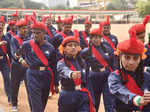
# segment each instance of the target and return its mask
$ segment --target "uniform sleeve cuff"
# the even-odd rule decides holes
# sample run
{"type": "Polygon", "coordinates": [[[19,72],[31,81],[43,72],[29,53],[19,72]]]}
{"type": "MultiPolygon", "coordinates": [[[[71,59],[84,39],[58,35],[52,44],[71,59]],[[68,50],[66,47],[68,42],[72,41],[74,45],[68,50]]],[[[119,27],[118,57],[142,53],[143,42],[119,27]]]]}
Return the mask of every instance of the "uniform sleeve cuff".
{"type": "Polygon", "coordinates": [[[142,97],[140,96],[135,96],[133,99],[133,103],[134,105],[139,107],[140,106],[140,102],[142,97]]]}
{"type": "Polygon", "coordinates": [[[72,71],[68,73],[70,74],[68,75],[71,80],[72,78],[72,74],[73,72],[72,71]]]}

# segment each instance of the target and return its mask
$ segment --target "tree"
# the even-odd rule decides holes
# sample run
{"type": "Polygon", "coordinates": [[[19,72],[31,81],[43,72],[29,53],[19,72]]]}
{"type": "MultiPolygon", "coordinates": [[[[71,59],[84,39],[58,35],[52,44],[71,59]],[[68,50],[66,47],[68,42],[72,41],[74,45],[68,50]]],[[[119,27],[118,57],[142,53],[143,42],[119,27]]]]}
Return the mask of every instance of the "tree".
{"type": "Polygon", "coordinates": [[[107,10],[125,10],[125,5],[124,4],[128,5],[125,3],[123,3],[127,1],[123,0],[113,0],[110,2],[109,3],[106,7],[107,10]]]}
{"type": "MultiPolygon", "coordinates": [[[[0,8],[22,8],[22,4],[21,4],[20,0],[0,0],[0,8]]],[[[42,9],[44,7],[46,9],[48,9],[48,7],[47,7],[43,4],[42,3],[38,3],[28,0],[24,0],[24,4],[25,8],[38,9],[42,9]]]]}
{"type": "Polygon", "coordinates": [[[140,17],[144,17],[145,15],[150,14],[150,0],[145,1],[141,0],[139,0],[136,5],[137,11],[140,17]]]}
{"type": "Polygon", "coordinates": [[[66,2],[67,7],[70,7],[70,3],[69,0],[67,0],[67,4],[66,2]]]}
{"type": "Polygon", "coordinates": [[[137,1],[138,0],[114,0],[110,1],[106,7],[107,10],[128,10],[135,9],[136,5],[135,5],[137,1]]]}
{"type": "Polygon", "coordinates": [[[0,8],[16,8],[17,7],[16,2],[18,1],[14,0],[0,0],[0,8]]]}
{"type": "Polygon", "coordinates": [[[28,0],[24,0],[25,8],[30,9],[44,9],[42,8],[47,9],[49,8],[42,3],[39,3],[28,0]]]}
{"type": "Polygon", "coordinates": [[[117,10],[114,4],[112,2],[107,5],[106,10],[117,10]]]}

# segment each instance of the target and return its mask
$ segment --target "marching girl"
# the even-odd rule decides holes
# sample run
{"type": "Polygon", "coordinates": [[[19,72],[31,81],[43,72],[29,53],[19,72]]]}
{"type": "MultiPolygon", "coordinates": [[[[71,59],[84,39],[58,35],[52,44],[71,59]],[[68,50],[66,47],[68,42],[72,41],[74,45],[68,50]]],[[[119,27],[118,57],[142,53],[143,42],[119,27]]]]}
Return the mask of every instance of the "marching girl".
{"type": "Polygon", "coordinates": [[[94,73],[90,75],[90,79],[92,83],[93,89],[94,90],[95,102],[96,112],[98,112],[99,107],[100,103],[101,93],[103,93],[103,97],[105,109],[105,112],[113,112],[113,101],[112,96],[109,91],[108,87],[108,83],[107,80],[110,73],[111,72],[115,69],[115,61],[114,54],[112,48],[107,44],[103,42],[102,41],[102,36],[101,29],[98,28],[96,29],[91,30],[90,35],[90,39],[89,48],[86,48],[81,51],[81,57],[87,62],[91,69],[94,73]]]}
{"type": "Polygon", "coordinates": [[[131,112],[139,110],[143,112],[149,112],[150,110],[150,94],[149,89],[150,91],[150,85],[149,80],[150,82],[150,76],[149,74],[144,72],[143,60],[145,57],[145,52],[144,45],[140,40],[136,40],[136,33],[132,31],[130,35],[130,38],[131,39],[120,42],[117,47],[117,51],[114,53],[119,56],[119,67],[116,71],[111,73],[109,76],[108,80],[109,88],[111,92],[114,96],[116,105],[116,111],[119,112],[131,112]]]}
{"type": "Polygon", "coordinates": [[[60,76],[61,83],[62,89],[60,93],[59,99],[58,102],[58,111],[61,112],[94,112],[94,108],[92,98],[90,93],[88,89],[87,90],[88,77],[87,75],[88,71],[86,68],[85,62],[82,60],[81,59],[79,54],[80,50],[80,44],[78,39],[74,36],[70,36],[66,38],[65,38],[62,43],[62,53],[64,57],[64,58],[57,63],[57,70],[60,76]]]}

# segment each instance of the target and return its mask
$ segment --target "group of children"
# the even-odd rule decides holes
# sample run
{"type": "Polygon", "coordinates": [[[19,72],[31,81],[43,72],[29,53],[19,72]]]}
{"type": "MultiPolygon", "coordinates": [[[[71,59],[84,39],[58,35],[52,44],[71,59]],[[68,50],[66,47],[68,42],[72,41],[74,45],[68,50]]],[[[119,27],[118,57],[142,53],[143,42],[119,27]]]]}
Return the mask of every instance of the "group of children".
{"type": "Polygon", "coordinates": [[[92,22],[86,18],[84,23],[85,29],[81,31],[76,30],[72,31],[73,16],[71,16],[62,20],[60,16],[56,21],[57,25],[57,30],[53,27],[51,14],[50,16],[43,17],[42,21],[36,21],[36,15],[33,11],[33,15],[26,15],[21,19],[18,18],[18,14],[13,14],[11,19],[8,23],[8,26],[6,34],[3,33],[5,24],[4,17],[1,15],[0,22],[0,69],[3,76],[5,92],[8,98],[8,103],[12,105],[12,112],[18,112],[18,93],[20,85],[20,81],[24,80],[28,97],[28,100],[31,112],[44,112],[47,102],[49,94],[59,93],[58,106],[58,112],[98,112],[100,104],[101,95],[103,94],[103,97],[105,112],[132,112],[137,111],[146,112],[150,112],[150,73],[149,69],[150,57],[150,44],[144,44],[146,25],[150,19],[150,15],[146,15],[142,23],[133,25],[129,30],[129,37],[128,39],[118,43],[117,37],[110,32],[111,26],[108,16],[105,22],[100,22],[98,28],[92,29],[92,22]],[[60,83],[61,87],[61,90],[58,89],[60,83]]]}

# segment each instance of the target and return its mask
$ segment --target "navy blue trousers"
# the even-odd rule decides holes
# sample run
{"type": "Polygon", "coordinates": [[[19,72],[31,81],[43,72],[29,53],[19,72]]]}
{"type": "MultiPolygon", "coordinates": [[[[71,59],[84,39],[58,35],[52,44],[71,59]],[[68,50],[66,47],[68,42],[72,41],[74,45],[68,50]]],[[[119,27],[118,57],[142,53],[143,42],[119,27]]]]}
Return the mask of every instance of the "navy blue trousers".
{"type": "Polygon", "coordinates": [[[96,72],[98,73],[94,72],[96,73],[91,74],[90,79],[92,83],[94,93],[95,99],[95,104],[96,112],[98,112],[100,104],[101,96],[101,94],[103,94],[103,98],[105,110],[105,112],[114,112],[114,105],[115,107],[114,102],[114,100],[112,95],[109,90],[108,85],[108,80],[107,82],[108,75],[107,71],[106,73],[96,72]]]}
{"type": "Polygon", "coordinates": [[[31,107],[30,107],[32,110],[32,112],[44,112],[48,99],[50,87],[50,82],[51,78],[50,73],[48,70],[42,71],[30,69],[28,69],[27,72],[27,84],[29,92],[29,97],[31,101],[31,107]]]}
{"type": "Polygon", "coordinates": [[[61,90],[58,102],[58,108],[59,106],[58,111],[59,112],[89,112],[89,103],[88,94],[86,92],[76,91],[69,91],[61,90]]]}
{"type": "Polygon", "coordinates": [[[11,101],[13,106],[17,106],[18,104],[18,94],[20,85],[20,81],[24,80],[27,92],[28,94],[26,79],[26,72],[27,68],[24,67],[20,64],[16,62],[12,62],[11,73],[11,101]]]}
{"type": "Polygon", "coordinates": [[[10,69],[8,65],[8,63],[1,63],[0,66],[0,71],[1,71],[4,83],[4,89],[6,94],[8,98],[8,101],[10,101],[11,94],[10,81],[10,69]]]}

